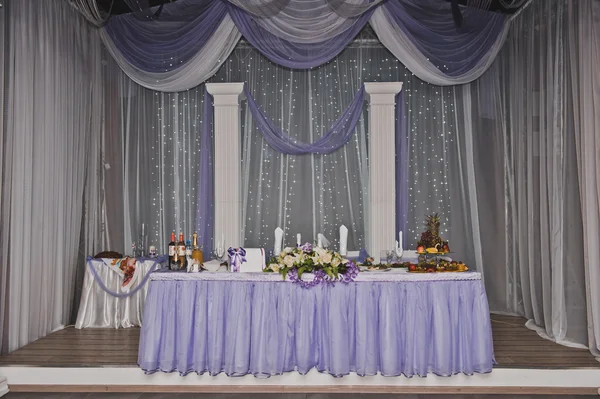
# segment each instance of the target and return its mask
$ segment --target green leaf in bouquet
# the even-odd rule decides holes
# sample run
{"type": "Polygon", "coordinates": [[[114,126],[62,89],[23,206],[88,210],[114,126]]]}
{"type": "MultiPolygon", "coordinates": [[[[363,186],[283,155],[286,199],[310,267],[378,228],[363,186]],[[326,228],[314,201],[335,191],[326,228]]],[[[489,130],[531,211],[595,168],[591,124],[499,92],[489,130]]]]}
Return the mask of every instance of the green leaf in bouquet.
{"type": "Polygon", "coordinates": [[[328,276],[333,279],[335,279],[335,278],[332,272],[329,268],[325,268],[323,269],[328,276]]]}
{"type": "Polygon", "coordinates": [[[298,269],[298,279],[301,279],[303,273],[307,271],[308,268],[305,266],[303,266],[298,269]]]}

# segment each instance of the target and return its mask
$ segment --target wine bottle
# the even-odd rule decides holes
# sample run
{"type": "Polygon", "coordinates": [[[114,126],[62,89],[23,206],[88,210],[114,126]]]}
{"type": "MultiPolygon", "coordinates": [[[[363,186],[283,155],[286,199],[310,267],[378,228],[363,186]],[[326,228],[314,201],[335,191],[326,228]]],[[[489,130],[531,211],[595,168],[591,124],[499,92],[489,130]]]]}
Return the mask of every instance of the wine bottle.
{"type": "Polygon", "coordinates": [[[179,237],[179,241],[177,244],[178,256],[179,254],[180,261],[183,261],[183,265],[185,269],[185,267],[187,263],[185,257],[185,253],[186,249],[185,247],[184,236],[182,232],[181,231],[179,237]]]}
{"type": "Polygon", "coordinates": [[[169,265],[170,265],[174,254],[175,254],[176,251],[175,250],[176,243],[175,242],[175,232],[173,231],[171,235],[171,240],[168,245],[169,265]]]}
{"type": "Polygon", "coordinates": [[[202,249],[198,246],[197,239],[197,233],[194,233],[193,235],[192,254],[192,258],[193,262],[198,264],[202,266],[204,261],[202,249]]]}

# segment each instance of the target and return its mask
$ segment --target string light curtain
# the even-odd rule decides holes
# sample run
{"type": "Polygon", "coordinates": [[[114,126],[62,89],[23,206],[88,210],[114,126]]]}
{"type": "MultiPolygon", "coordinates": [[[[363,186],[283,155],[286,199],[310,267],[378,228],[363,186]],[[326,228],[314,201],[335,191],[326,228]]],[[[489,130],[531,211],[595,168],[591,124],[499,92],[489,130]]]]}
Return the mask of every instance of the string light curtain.
{"type": "Polygon", "coordinates": [[[354,8],[335,0],[291,0],[272,8],[276,3],[254,0],[241,9],[226,1],[200,2],[181,1],[165,5],[161,11],[160,18],[142,19],[130,14],[113,17],[100,31],[105,45],[124,71],[135,81],[149,88],[173,92],[192,88],[208,79],[227,58],[242,35],[271,61],[293,68],[315,67],[329,61],[344,49],[368,21],[371,24],[382,43],[404,64],[422,79],[440,85],[451,85],[472,81],[482,74],[492,61],[503,42],[511,20],[500,14],[478,9],[477,18],[466,18],[462,30],[457,30],[452,15],[450,3],[444,0],[404,0],[392,2],[375,2],[360,0],[352,3],[354,8]],[[268,18],[258,17],[244,9],[259,9],[263,6],[279,11],[268,18]],[[436,45],[441,38],[443,46],[436,45]]]}
{"type": "MultiPolygon", "coordinates": [[[[351,102],[364,81],[403,81],[405,119],[408,136],[406,141],[408,194],[405,237],[408,248],[416,243],[426,214],[438,211],[442,217],[442,233],[449,238],[460,258],[468,261],[471,236],[464,226],[464,214],[459,202],[460,194],[452,183],[460,168],[454,165],[461,158],[456,154],[455,97],[461,94],[454,89],[428,85],[417,78],[375,41],[351,44],[330,63],[307,71],[291,70],[274,64],[250,46],[241,43],[211,82],[245,82],[260,108],[293,139],[305,142],[315,142],[351,102]]],[[[245,246],[272,248],[274,228],[279,226],[285,230],[284,242],[294,245],[296,233],[301,233],[306,241],[316,240],[316,235],[321,232],[337,245],[339,225],[344,223],[349,229],[349,250],[365,248],[366,226],[364,213],[368,190],[368,113],[363,113],[349,142],[339,150],[327,155],[310,154],[299,156],[280,154],[263,139],[244,101],[242,105],[243,142],[241,158],[243,215],[245,246]]],[[[111,60],[106,59],[119,87],[118,111],[113,115],[118,124],[110,134],[121,136],[123,158],[128,164],[128,183],[126,191],[118,182],[110,191],[117,199],[124,191],[130,198],[119,203],[129,226],[124,249],[138,236],[140,222],[150,226],[150,241],[163,251],[172,230],[191,233],[195,225],[200,140],[204,86],[177,93],[160,93],[142,88],[127,78],[111,60]]]]}

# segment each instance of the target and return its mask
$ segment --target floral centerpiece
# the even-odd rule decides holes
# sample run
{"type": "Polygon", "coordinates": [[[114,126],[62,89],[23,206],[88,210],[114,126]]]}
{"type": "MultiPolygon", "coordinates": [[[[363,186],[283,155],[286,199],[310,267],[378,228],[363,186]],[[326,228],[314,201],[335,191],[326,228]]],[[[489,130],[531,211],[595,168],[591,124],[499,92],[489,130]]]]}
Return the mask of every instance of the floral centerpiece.
{"type": "Polygon", "coordinates": [[[278,257],[273,257],[264,270],[266,272],[278,272],[285,278],[304,287],[310,287],[322,283],[332,284],[337,281],[348,283],[354,280],[358,274],[359,270],[355,263],[344,258],[338,253],[317,247],[313,247],[310,243],[308,243],[296,248],[285,248],[278,257]],[[302,277],[306,273],[312,273],[313,279],[303,280],[302,277]]]}

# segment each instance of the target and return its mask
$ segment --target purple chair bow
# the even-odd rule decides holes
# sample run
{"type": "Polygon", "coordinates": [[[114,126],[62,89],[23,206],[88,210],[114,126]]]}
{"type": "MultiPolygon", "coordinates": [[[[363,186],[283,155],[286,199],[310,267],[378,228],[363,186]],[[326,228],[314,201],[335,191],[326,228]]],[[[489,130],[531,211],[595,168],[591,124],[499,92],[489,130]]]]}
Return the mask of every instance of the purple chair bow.
{"type": "Polygon", "coordinates": [[[232,266],[232,271],[235,272],[239,272],[240,270],[241,264],[246,261],[246,252],[244,248],[236,248],[230,247],[228,250],[228,254],[230,259],[230,263],[232,266]]]}

